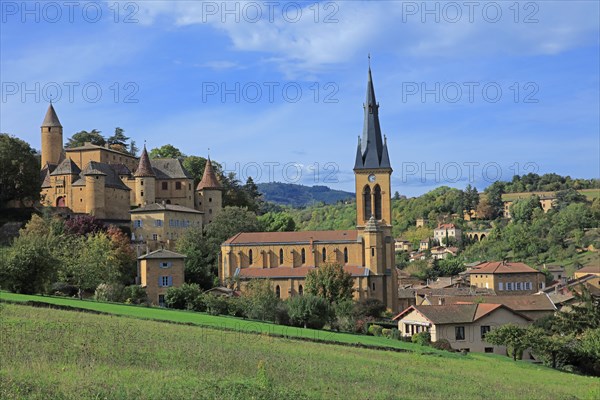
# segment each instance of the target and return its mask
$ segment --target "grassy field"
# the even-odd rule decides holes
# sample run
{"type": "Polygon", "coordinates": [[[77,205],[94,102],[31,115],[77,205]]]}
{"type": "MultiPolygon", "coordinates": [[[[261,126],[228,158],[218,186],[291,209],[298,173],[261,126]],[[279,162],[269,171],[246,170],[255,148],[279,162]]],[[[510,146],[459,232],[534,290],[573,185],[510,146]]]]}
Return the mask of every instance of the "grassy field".
{"type": "Polygon", "coordinates": [[[83,398],[122,399],[235,399],[239,398],[268,399],[338,398],[353,399],[491,399],[595,399],[600,392],[600,380],[554,371],[544,367],[511,360],[505,357],[474,354],[463,356],[452,354],[425,355],[414,352],[392,352],[297,341],[247,333],[223,331],[194,326],[175,325],[133,318],[39,308],[5,303],[0,305],[0,399],[79,399],[83,398]]]}
{"type": "MultiPolygon", "coordinates": [[[[164,321],[197,325],[203,327],[242,332],[248,332],[269,335],[279,335],[346,344],[357,344],[367,346],[380,346],[401,349],[414,350],[414,346],[410,343],[378,337],[291,327],[224,316],[214,316],[203,313],[175,310],[153,307],[146,307],[81,300],[59,297],[24,295],[5,292],[0,292],[0,301],[4,300],[21,302],[34,301],[79,308],[111,314],[144,319],[164,321]]],[[[433,349],[425,348],[429,352],[438,352],[433,349]]]]}
{"type": "MultiPolygon", "coordinates": [[[[502,201],[513,201],[519,198],[526,198],[535,194],[535,195],[542,196],[555,195],[556,192],[538,192],[531,192],[511,193],[507,193],[502,195],[502,201]]],[[[600,197],[600,189],[583,189],[577,191],[582,194],[586,197],[588,201],[592,201],[596,198],[600,197]]]]}

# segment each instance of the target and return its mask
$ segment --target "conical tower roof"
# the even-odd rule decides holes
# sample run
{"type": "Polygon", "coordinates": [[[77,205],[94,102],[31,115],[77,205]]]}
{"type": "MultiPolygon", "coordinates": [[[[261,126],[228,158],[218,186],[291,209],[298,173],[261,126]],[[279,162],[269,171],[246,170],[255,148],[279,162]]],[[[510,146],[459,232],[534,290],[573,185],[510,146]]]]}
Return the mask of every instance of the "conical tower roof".
{"type": "Polygon", "coordinates": [[[51,102],[48,108],[48,109],[41,127],[61,127],[62,129],[62,126],[55,111],[53,106],[51,102]]]}
{"type": "Polygon", "coordinates": [[[222,187],[215,174],[210,157],[207,160],[202,179],[198,184],[196,190],[198,191],[206,189],[221,189],[222,187]]]}
{"type": "Polygon", "coordinates": [[[149,158],[145,144],[139,161],[138,166],[134,174],[135,177],[156,177],[149,158]]]}

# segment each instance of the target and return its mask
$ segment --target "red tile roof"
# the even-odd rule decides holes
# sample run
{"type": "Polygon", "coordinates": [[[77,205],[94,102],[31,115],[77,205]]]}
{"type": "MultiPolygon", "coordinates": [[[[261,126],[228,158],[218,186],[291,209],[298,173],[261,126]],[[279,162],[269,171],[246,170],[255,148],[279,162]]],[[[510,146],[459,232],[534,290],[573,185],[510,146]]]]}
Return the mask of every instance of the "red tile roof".
{"type": "MultiPolygon", "coordinates": [[[[546,294],[532,294],[530,295],[500,295],[496,296],[492,295],[487,296],[483,295],[475,296],[476,299],[487,303],[502,304],[516,311],[553,311],[557,309],[546,294]]],[[[444,299],[445,304],[456,304],[462,302],[467,302],[471,298],[464,296],[438,296],[444,299]]],[[[436,301],[438,299],[431,299],[432,301],[436,301]]]]}
{"type": "Polygon", "coordinates": [[[258,244],[275,243],[300,243],[323,242],[353,242],[357,241],[358,235],[358,230],[343,230],[339,231],[310,231],[288,232],[253,232],[239,233],[229,239],[222,244],[226,245],[258,244]]]}
{"type": "Polygon", "coordinates": [[[454,224],[450,223],[445,223],[447,224],[442,224],[438,225],[437,229],[454,229],[457,227],[454,224]]]}
{"type": "Polygon", "coordinates": [[[509,307],[501,304],[487,303],[481,303],[477,304],[464,302],[466,303],[449,304],[445,305],[429,305],[411,306],[393,318],[396,321],[401,319],[412,311],[415,311],[421,314],[433,324],[445,324],[468,323],[474,322],[500,308],[504,308],[521,317],[530,320],[530,318],[515,311],[509,307]]]}
{"type": "Polygon", "coordinates": [[[596,265],[587,265],[589,266],[585,266],[574,272],[579,273],[596,274],[600,273],[600,266],[596,265]]]}
{"type": "Polygon", "coordinates": [[[480,264],[476,266],[470,271],[467,273],[474,274],[495,274],[518,273],[539,273],[541,272],[523,263],[517,262],[506,262],[500,261],[498,262],[485,262],[480,264]]]}
{"type": "MultiPolygon", "coordinates": [[[[315,270],[315,266],[304,266],[302,267],[285,267],[263,268],[254,267],[240,268],[239,271],[239,276],[243,278],[304,278],[310,271],[315,270]]],[[[369,270],[364,267],[353,265],[344,265],[344,271],[350,273],[353,277],[364,276],[368,276],[369,270]]]]}

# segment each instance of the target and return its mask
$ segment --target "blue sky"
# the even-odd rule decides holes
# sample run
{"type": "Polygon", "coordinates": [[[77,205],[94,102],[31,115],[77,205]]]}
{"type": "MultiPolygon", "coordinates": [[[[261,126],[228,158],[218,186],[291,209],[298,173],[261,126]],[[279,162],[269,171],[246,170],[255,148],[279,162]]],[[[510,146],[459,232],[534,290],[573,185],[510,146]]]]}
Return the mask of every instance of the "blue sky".
{"type": "Polygon", "coordinates": [[[118,125],[141,146],[145,140],[149,149],[169,142],[187,154],[208,154],[244,179],[251,174],[258,182],[275,181],[323,185],[353,191],[353,167],[357,138],[361,134],[369,52],[382,126],[387,138],[393,168],[393,190],[413,197],[440,185],[463,187],[470,182],[481,190],[497,177],[508,181],[513,174],[554,172],[575,177],[600,177],[599,3],[595,1],[493,2],[328,1],[318,2],[124,2],[1,2],[0,69],[2,88],[0,128],[40,148],[39,127],[51,95],[67,138],[79,130],[99,129],[108,136],[118,125]]]}

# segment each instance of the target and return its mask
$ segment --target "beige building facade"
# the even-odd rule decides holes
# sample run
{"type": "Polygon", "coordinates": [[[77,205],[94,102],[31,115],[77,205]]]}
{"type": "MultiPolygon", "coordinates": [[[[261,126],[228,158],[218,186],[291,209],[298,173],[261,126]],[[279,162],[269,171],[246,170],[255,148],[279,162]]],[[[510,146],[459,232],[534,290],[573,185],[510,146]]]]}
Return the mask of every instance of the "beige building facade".
{"type": "Polygon", "coordinates": [[[531,294],[536,293],[545,288],[545,275],[539,271],[530,267],[523,263],[509,262],[488,262],[480,264],[468,272],[471,286],[492,289],[498,294],[514,295],[531,294]]]}
{"type": "Polygon", "coordinates": [[[167,290],[171,287],[179,287],[185,282],[184,265],[185,256],[168,250],[160,249],[138,257],[140,272],[140,284],[146,291],[149,301],[152,305],[165,306],[165,297],[167,290]]]}

